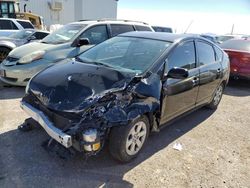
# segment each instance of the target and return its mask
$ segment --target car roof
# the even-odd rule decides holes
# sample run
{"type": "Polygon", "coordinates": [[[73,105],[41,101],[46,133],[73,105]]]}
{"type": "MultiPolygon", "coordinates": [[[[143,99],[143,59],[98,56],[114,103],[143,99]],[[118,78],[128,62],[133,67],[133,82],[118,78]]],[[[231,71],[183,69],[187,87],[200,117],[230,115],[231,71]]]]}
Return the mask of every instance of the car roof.
{"type": "Polygon", "coordinates": [[[18,21],[22,21],[32,23],[28,20],[19,19],[11,18],[0,18],[0,20],[7,20],[18,21]]]}
{"type": "Polygon", "coordinates": [[[119,20],[119,19],[117,20],[113,19],[115,20],[109,19],[102,19],[100,20],[81,20],[76,22],[70,23],[73,24],[85,24],[87,25],[101,23],[117,24],[123,24],[132,25],[130,24],[137,25],[141,25],[148,26],[150,25],[144,22],[139,21],[127,20],[119,20]]]}
{"type": "Polygon", "coordinates": [[[177,34],[161,32],[155,32],[141,31],[139,32],[132,32],[124,33],[117,36],[121,36],[132,37],[144,38],[158,40],[166,41],[170,42],[174,42],[178,40],[181,40],[187,38],[197,38],[208,41],[207,40],[203,38],[198,35],[194,34],[177,34]]]}

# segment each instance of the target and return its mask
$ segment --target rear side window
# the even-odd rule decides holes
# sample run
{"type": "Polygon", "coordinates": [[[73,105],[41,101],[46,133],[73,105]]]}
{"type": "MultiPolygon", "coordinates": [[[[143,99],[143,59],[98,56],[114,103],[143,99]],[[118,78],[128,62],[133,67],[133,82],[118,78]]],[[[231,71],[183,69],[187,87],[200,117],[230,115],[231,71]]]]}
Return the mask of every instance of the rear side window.
{"type": "Polygon", "coordinates": [[[177,46],[170,55],[167,62],[168,62],[168,70],[172,69],[172,68],[176,67],[188,69],[188,70],[196,67],[195,52],[194,42],[190,41],[191,42],[186,42],[182,44],[177,46]]]}
{"type": "Polygon", "coordinates": [[[18,29],[14,23],[10,20],[0,20],[0,29],[3,30],[17,30],[18,29]]]}
{"type": "Polygon", "coordinates": [[[123,25],[115,24],[111,24],[112,35],[113,37],[122,33],[124,33],[134,31],[134,29],[132,25],[123,25]]]}
{"type": "Polygon", "coordinates": [[[139,31],[152,31],[151,28],[147,27],[148,26],[135,25],[136,30],[139,31]]]}
{"type": "Polygon", "coordinates": [[[34,27],[30,22],[20,21],[16,21],[25,29],[33,29],[34,27]]]}
{"type": "Polygon", "coordinates": [[[216,54],[216,60],[221,62],[223,58],[223,53],[219,48],[215,47],[214,47],[216,54]]]}
{"type": "Polygon", "coordinates": [[[173,33],[172,28],[164,27],[153,26],[154,31],[157,32],[162,32],[173,33]]]}
{"type": "Polygon", "coordinates": [[[87,31],[84,31],[80,37],[81,38],[88,38],[90,42],[90,44],[98,44],[108,39],[108,37],[106,25],[98,25],[100,26],[95,26],[91,28],[86,30],[87,31]]]}
{"type": "Polygon", "coordinates": [[[199,62],[200,66],[210,64],[215,62],[215,53],[213,47],[209,44],[202,42],[197,42],[197,49],[199,60],[199,62]]]}

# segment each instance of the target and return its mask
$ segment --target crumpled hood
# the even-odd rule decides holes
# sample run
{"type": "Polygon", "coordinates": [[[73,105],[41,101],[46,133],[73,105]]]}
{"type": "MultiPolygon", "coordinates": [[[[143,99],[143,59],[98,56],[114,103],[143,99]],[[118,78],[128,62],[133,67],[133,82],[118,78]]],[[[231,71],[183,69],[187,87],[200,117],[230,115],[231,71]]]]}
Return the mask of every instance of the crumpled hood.
{"type": "Polygon", "coordinates": [[[9,56],[17,58],[22,58],[24,56],[33,52],[42,50],[46,51],[50,51],[58,49],[63,48],[66,46],[68,46],[68,43],[57,45],[51,44],[47,44],[39,42],[33,42],[26,44],[17,48],[16,48],[10,52],[9,56]]]}
{"type": "Polygon", "coordinates": [[[53,110],[64,112],[79,112],[83,110],[89,106],[95,103],[99,97],[103,96],[107,92],[111,92],[124,89],[129,82],[133,79],[135,75],[134,73],[122,72],[109,68],[103,66],[99,66],[91,64],[87,64],[68,59],[51,67],[46,69],[38,74],[30,81],[29,88],[29,92],[33,93],[40,101],[44,105],[49,108],[53,110]]]}

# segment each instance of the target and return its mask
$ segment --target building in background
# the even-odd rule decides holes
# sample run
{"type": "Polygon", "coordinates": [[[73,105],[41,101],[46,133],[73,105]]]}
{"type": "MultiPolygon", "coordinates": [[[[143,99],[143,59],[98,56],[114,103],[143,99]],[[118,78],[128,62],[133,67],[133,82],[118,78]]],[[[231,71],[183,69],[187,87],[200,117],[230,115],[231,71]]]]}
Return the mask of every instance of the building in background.
{"type": "Polygon", "coordinates": [[[87,19],[115,18],[117,17],[117,0],[19,0],[20,12],[31,12],[40,15],[44,18],[45,25],[49,27],[50,25],[55,24],[64,24],[75,21],[87,19]]]}

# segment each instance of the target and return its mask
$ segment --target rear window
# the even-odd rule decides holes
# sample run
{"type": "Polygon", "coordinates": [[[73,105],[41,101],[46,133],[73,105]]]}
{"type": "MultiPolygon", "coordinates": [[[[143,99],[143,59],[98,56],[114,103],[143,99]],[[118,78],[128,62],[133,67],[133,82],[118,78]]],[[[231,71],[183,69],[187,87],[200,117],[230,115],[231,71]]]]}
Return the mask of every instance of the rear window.
{"type": "Polygon", "coordinates": [[[152,31],[151,28],[150,28],[147,26],[135,25],[136,30],[139,31],[152,31]]]}
{"type": "Polygon", "coordinates": [[[226,41],[219,46],[224,49],[228,49],[237,50],[250,52],[250,40],[232,40],[234,39],[226,41]]]}
{"type": "Polygon", "coordinates": [[[134,31],[134,29],[132,25],[123,25],[115,24],[111,24],[112,35],[113,37],[120,34],[128,32],[134,31]]]}
{"type": "Polygon", "coordinates": [[[0,20],[0,29],[3,30],[17,30],[18,29],[14,23],[10,20],[0,20]]]}
{"type": "Polygon", "coordinates": [[[30,22],[22,21],[16,21],[25,29],[34,29],[34,27],[30,22]]]}

